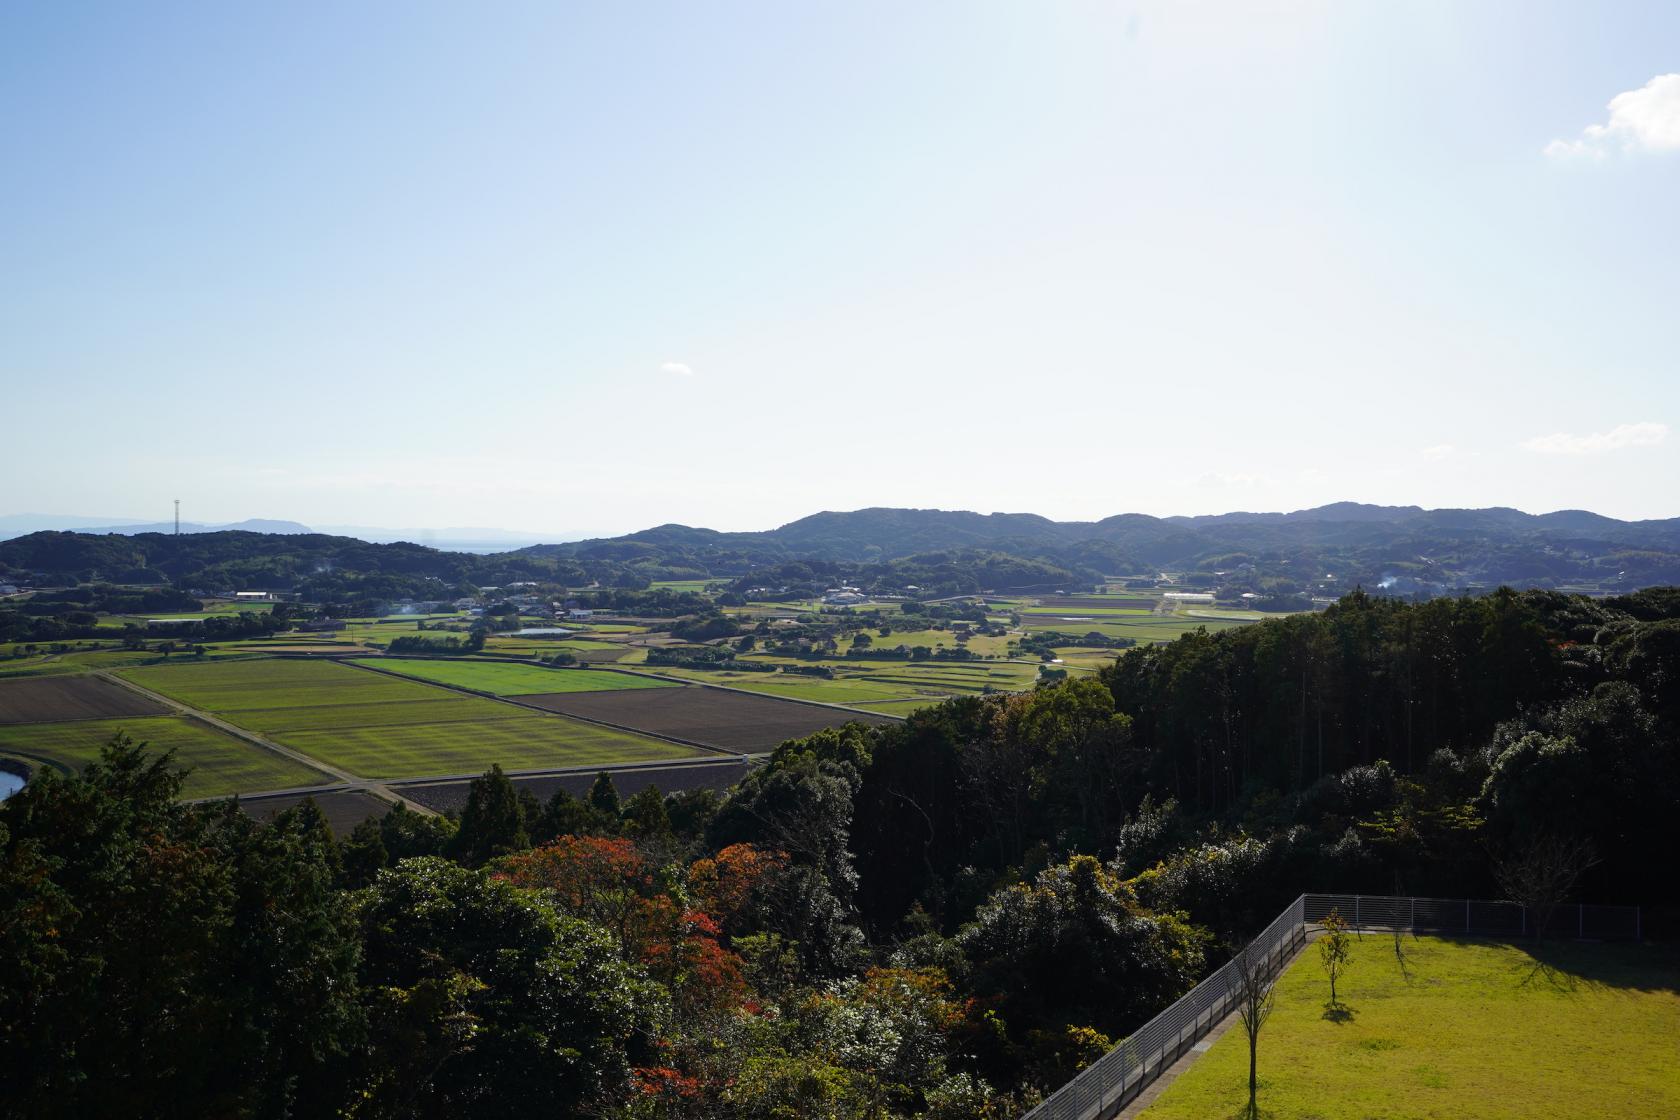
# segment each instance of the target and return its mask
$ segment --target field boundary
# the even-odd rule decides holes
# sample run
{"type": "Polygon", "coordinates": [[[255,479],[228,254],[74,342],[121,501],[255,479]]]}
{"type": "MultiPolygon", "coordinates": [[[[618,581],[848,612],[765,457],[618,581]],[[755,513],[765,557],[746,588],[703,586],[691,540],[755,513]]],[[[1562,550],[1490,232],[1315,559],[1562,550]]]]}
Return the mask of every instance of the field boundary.
{"type": "MultiPolygon", "coordinates": [[[[1504,901],[1314,893],[1300,895],[1233,958],[1025,1114],[1021,1120],[1111,1120],[1239,1006],[1243,958],[1255,959],[1273,980],[1311,935],[1309,928],[1334,911],[1349,919],[1352,928],[1503,937],[1523,936],[1532,929],[1525,905],[1504,901]]],[[[1578,937],[1586,937],[1589,911],[1593,919],[1592,937],[1603,940],[1640,940],[1642,928],[1640,907],[1578,905],[1557,908],[1565,918],[1575,911],[1578,937]]]]}
{"type": "Polygon", "coordinates": [[[166,705],[178,715],[195,720],[249,744],[296,762],[315,772],[339,779],[345,786],[359,789],[381,800],[400,803],[424,815],[436,815],[432,810],[404,798],[386,788],[384,783],[364,778],[303,753],[277,743],[237,725],[121,677],[107,670],[96,670],[95,674],[166,705]]]}
{"type": "MultiPolygon", "coordinates": [[[[521,701],[516,697],[502,696],[463,686],[425,680],[374,666],[358,664],[352,661],[345,661],[351,667],[398,679],[501,702],[553,718],[568,719],[644,736],[648,738],[700,749],[730,758],[745,758],[747,754],[676,736],[648,731],[595,718],[557,711],[521,701]]],[[[432,660],[421,658],[412,660],[432,660]]]]}
{"type": "MultiPolygon", "coordinates": [[[[602,665],[599,669],[635,676],[770,699],[788,703],[801,704],[831,710],[856,712],[878,718],[903,722],[904,717],[883,713],[867,712],[850,706],[807,699],[770,694],[724,684],[668,676],[654,672],[602,665]]],[[[937,703],[950,697],[931,698],[929,703],[937,703]]],[[[766,677],[779,677],[780,673],[764,673],[766,677]]]]}

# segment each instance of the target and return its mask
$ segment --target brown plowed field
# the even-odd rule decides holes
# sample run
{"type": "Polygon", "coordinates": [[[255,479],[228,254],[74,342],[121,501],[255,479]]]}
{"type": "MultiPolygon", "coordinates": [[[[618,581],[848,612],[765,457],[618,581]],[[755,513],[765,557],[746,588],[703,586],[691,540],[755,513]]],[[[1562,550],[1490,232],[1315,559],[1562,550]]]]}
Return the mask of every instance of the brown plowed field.
{"type": "Polygon", "coordinates": [[[884,718],[737,692],[692,686],[688,687],[523,695],[517,701],[563,714],[574,715],[636,730],[748,753],[771,750],[785,740],[807,736],[816,731],[854,721],[865,723],[895,722],[884,718]]]}
{"type": "Polygon", "coordinates": [[[88,676],[56,676],[0,681],[0,725],[5,725],[167,715],[168,708],[100,677],[88,676]]]}
{"type": "MultiPolygon", "coordinates": [[[[390,810],[390,805],[378,798],[358,791],[341,791],[313,795],[314,799],[326,818],[329,826],[338,837],[347,837],[356,826],[369,817],[380,817],[390,810]]],[[[240,800],[240,807],[255,819],[266,822],[283,812],[299,805],[307,798],[303,795],[287,796],[240,800]]]]}
{"type": "MultiPolygon", "coordinates": [[[[746,763],[721,760],[717,765],[653,767],[611,771],[614,786],[622,798],[629,798],[651,784],[667,795],[691,789],[706,788],[723,790],[739,781],[749,771],[746,763]]],[[[470,781],[421,784],[392,787],[405,798],[441,812],[460,812],[466,803],[470,781]]],[[[520,791],[528,791],[545,803],[559,788],[581,798],[597,780],[595,771],[574,774],[513,778],[512,782],[520,791]]]]}

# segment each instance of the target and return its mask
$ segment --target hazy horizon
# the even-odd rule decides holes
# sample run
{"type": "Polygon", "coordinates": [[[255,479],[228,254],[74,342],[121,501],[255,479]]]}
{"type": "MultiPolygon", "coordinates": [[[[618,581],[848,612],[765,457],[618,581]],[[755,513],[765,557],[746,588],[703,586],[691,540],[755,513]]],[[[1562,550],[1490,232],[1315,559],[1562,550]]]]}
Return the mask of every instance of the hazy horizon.
{"type": "Polygon", "coordinates": [[[1338,500],[1444,507],[1580,508],[1630,520],[1680,515],[1674,272],[1680,237],[1680,9],[1671,5],[1083,4],[856,4],[829,10],[748,5],[285,7],[20,3],[0,10],[0,373],[13,423],[11,501],[26,511],[183,511],[207,524],[260,517],[326,524],[577,526],[612,534],[672,521],[723,529],[769,528],[819,510],[883,506],[1037,512],[1060,520],[1309,508],[1338,500]]]}
{"type": "MultiPolygon", "coordinates": [[[[378,535],[416,533],[416,543],[428,543],[427,537],[443,543],[494,543],[496,536],[475,538],[467,534],[480,533],[505,536],[509,539],[555,543],[619,536],[668,524],[728,532],[766,532],[815,514],[857,512],[868,509],[899,508],[994,515],[1045,515],[1033,509],[992,510],[933,507],[885,507],[878,504],[842,510],[831,507],[810,510],[800,516],[769,524],[719,526],[690,521],[672,520],[608,529],[551,529],[520,526],[462,526],[444,525],[418,526],[337,524],[298,518],[274,518],[257,515],[226,520],[182,519],[182,524],[198,531],[251,521],[296,522],[318,533],[358,537],[371,531],[378,535]]],[[[168,519],[125,518],[88,515],[74,524],[47,526],[61,530],[85,528],[95,530],[169,524],[168,519]]],[[[1253,515],[1285,515],[1337,504],[1378,505],[1342,499],[1317,506],[1275,510],[1254,508],[1221,510],[1203,514],[1148,514],[1162,518],[1253,515]]],[[[0,515],[0,539],[34,530],[15,531],[15,523],[34,518],[75,521],[78,515],[21,513],[0,515]]],[[[1423,510],[1507,508],[1533,516],[1570,511],[1603,512],[1579,507],[1552,509],[1524,509],[1515,506],[1483,507],[1422,507],[1415,503],[1392,503],[1388,508],[1418,508],[1423,510]]],[[[1114,510],[1093,515],[1053,518],[1057,522],[1094,523],[1112,517],[1145,512],[1136,510],[1114,510]]],[[[1667,520],[1627,518],[1618,520],[1667,520]]]]}

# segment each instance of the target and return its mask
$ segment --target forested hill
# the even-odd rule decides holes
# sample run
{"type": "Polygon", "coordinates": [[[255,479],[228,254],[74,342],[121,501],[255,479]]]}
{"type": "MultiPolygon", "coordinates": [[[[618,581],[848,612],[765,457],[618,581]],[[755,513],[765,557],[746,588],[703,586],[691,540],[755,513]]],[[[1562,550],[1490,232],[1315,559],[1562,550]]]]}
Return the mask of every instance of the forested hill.
{"type": "Polygon", "coordinates": [[[1186,574],[1191,585],[1207,585],[1240,571],[1245,587],[1270,596],[1337,595],[1359,586],[1423,597],[1502,585],[1614,592],[1680,582],[1680,519],[1628,523],[1581,510],[1532,515],[1511,509],[1439,510],[1340,503],[1292,513],[1248,513],[1166,518],[1127,513],[1091,522],[1059,522],[1035,515],[879,508],[818,513],[769,531],[732,533],[669,524],[614,538],[538,546],[492,555],[453,553],[407,543],[375,545],[344,536],[235,532],[132,535],[43,532],[0,542],[0,577],[171,583],[181,588],[299,588],[330,597],[372,579],[364,594],[414,595],[525,580],[635,587],[657,579],[706,578],[788,583],[779,573],[858,582],[886,589],[911,583],[949,593],[982,590],[1046,591],[1087,586],[1108,575],[1186,574]]]}
{"type": "Polygon", "coordinates": [[[314,534],[281,534],[223,531],[178,535],[145,532],[137,535],[39,532],[0,543],[0,579],[54,583],[105,582],[124,584],[169,584],[184,590],[289,589],[318,602],[356,596],[439,598],[468,592],[477,587],[536,579],[565,583],[587,582],[588,577],[579,566],[565,560],[509,554],[483,555],[442,551],[411,543],[372,544],[354,538],[314,534]]]}
{"type": "Polygon", "coordinates": [[[1081,575],[1234,569],[1248,563],[1270,577],[1303,585],[1331,574],[1331,591],[1392,583],[1424,594],[1498,585],[1537,586],[1592,584],[1628,588],[1680,581],[1680,518],[1628,523],[1581,510],[1532,515],[1514,509],[1442,510],[1340,503],[1292,513],[1232,513],[1214,516],[1161,518],[1126,513],[1092,522],[1057,522],[1037,515],[881,508],[819,513],[766,532],[730,534],[670,524],[616,538],[528,548],[522,554],[588,561],[608,559],[633,566],[733,577],[790,560],[864,565],[953,550],[999,553],[1048,563],[1081,575]]]}

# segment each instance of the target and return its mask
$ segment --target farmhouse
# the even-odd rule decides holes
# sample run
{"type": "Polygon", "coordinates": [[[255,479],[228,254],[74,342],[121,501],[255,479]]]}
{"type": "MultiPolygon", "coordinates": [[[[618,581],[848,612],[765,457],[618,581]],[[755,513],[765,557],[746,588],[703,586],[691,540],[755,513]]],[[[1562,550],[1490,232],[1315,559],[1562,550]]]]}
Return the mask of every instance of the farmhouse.
{"type": "Polygon", "coordinates": [[[236,591],[232,597],[239,602],[271,602],[276,600],[272,592],[263,591],[236,591]]]}

